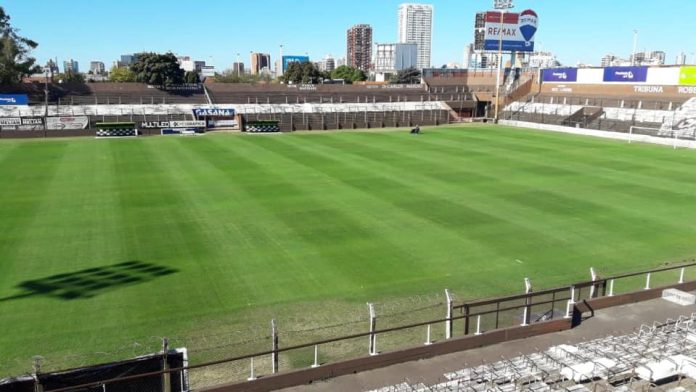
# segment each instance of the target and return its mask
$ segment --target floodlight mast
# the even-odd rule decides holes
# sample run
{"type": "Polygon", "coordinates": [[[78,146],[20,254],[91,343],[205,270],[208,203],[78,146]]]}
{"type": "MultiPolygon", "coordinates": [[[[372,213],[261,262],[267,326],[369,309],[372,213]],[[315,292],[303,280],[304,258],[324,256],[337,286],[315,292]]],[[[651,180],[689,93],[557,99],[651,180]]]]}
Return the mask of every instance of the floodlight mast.
{"type": "Polygon", "coordinates": [[[499,118],[499,109],[500,101],[499,97],[500,91],[500,81],[502,69],[502,33],[505,11],[514,7],[513,0],[494,0],[494,8],[500,10],[500,28],[498,32],[499,36],[498,61],[498,70],[496,80],[496,94],[495,109],[494,122],[498,124],[499,118]]]}

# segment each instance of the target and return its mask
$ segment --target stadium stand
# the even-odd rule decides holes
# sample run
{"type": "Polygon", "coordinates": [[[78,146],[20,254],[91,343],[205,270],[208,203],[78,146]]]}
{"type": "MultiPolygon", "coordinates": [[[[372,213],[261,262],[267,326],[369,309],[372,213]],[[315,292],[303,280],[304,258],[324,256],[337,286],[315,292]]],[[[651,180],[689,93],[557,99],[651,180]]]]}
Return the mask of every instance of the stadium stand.
{"type": "Polygon", "coordinates": [[[667,383],[674,387],[696,384],[696,313],[663,323],[641,326],[637,333],[616,336],[612,335],[575,344],[559,344],[542,351],[527,355],[523,354],[512,358],[504,358],[499,361],[466,368],[444,374],[445,381],[433,385],[401,383],[374,390],[372,392],[450,391],[629,391],[647,390],[667,383]]]}

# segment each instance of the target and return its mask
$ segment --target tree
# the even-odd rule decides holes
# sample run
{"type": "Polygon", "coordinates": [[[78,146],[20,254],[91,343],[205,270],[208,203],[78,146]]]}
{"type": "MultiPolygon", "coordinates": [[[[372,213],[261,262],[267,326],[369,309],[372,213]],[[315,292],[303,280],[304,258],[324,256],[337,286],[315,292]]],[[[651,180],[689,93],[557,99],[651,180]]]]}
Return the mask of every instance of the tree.
{"type": "Polygon", "coordinates": [[[216,73],[214,78],[216,82],[225,83],[247,83],[252,84],[260,82],[265,82],[267,83],[272,81],[270,74],[266,73],[260,73],[255,75],[245,74],[239,74],[234,70],[229,69],[221,73],[216,73]]]}
{"type": "Polygon", "coordinates": [[[368,79],[365,72],[359,69],[344,65],[338,67],[331,72],[331,79],[343,79],[347,83],[352,83],[358,81],[364,81],[368,79]]]}
{"type": "Polygon", "coordinates": [[[76,73],[70,70],[67,71],[67,72],[54,75],[54,80],[65,83],[85,83],[85,79],[83,75],[79,73],[76,73]]]}
{"type": "Polygon", "coordinates": [[[418,69],[414,68],[406,68],[408,69],[401,70],[389,80],[391,84],[419,84],[421,77],[421,73],[418,69]]]}
{"type": "Polygon", "coordinates": [[[0,6],[0,84],[10,84],[20,82],[23,77],[35,73],[41,72],[41,68],[35,64],[36,60],[29,56],[30,52],[38,46],[36,42],[27,38],[18,35],[18,30],[14,28],[10,25],[10,17],[5,13],[4,9],[0,6]]]}
{"type": "Polygon", "coordinates": [[[135,74],[131,70],[126,67],[113,67],[109,74],[109,81],[114,82],[135,82],[135,74]]]}
{"type": "Polygon", "coordinates": [[[129,69],[135,74],[135,81],[155,86],[165,86],[178,85],[184,83],[184,72],[179,65],[176,56],[170,52],[163,54],[148,52],[150,53],[140,53],[136,55],[136,59],[129,69]]]}
{"type": "Polygon", "coordinates": [[[322,74],[312,62],[291,62],[288,66],[288,68],[281,78],[282,81],[286,83],[301,84],[315,84],[320,82],[322,78],[322,74]]]}
{"type": "Polygon", "coordinates": [[[200,78],[198,72],[194,71],[187,71],[185,74],[184,79],[185,83],[194,84],[198,83],[200,82],[200,78]]]}

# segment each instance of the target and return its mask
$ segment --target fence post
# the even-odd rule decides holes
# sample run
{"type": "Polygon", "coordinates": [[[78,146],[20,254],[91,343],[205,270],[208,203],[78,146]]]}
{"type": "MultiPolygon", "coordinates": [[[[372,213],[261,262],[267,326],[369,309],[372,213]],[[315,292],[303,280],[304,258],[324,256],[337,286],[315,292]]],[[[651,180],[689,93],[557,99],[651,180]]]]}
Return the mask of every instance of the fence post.
{"type": "Polygon", "coordinates": [[[614,295],[613,291],[614,289],[614,279],[611,279],[609,282],[609,291],[608,296],[610,296],[610,297],[614,295]]]}
{"type": "Polygon", "coordinates": [[[254,372],[254,359],[252,356],[250,359],[250,375],[247,379],[248,381],[252,381],[256,379],[254,372]]]}
{"type": "Polygon", "coordinates": [[[571,296],[567,303],[566,316],[565,314],[564,318],[571,318],[572,316],[572,309],[575,302],[575,286],[570,286],[570,290],[571,296]]]}
{"type": "Polygon", "coordinates": [[[590,293],[589,297],[592,298],[594,298],[596,293],[596,284],[594,283],[597,279],[597,275],[593,267],[590,267],[590,270],[591,280],[593,283],[590,288],[590,293]]]}
{"type": "Polygon", "coordinates": [[[377,355],[376,344],[376,335],[374,332],[376,328],[376,317],[374,309],[374,305],[371,303],[367,303],[369,312],[370,323],[369,348],[369,355],[373,356],[377,355]]]}
{"type": "Polygon", "coordinates": [[[311,366],[311,368],[315,368],[320,366],[318,362],[318,345],[315,345],[314,348],[314,362],[311,366]]]}
{"type": "Polygon", "coordinates": [[[271,356],[272,364],[272,374],[276,374],[278,371],[278,337],[275,319],[271,319],[272,335],[272,352],[271,356]]]}
{"type": "Polygon", "coordinates": [[[477,323],[475,335],[481,335],[480,325],[481,323],[481,317],[479,314],[477,317],[477,323]]]}
{"type": "Polygon", "coordinates": [[[427,326],[426,339],[424,345],[430,345],[432,344],[431,337],[431,326],[429,323],[427,326]]]}
{"type": "Polygon", "coordinates": [[[529,278],[524,278],[525,290],[525,294],[527,294],[525,300],[525,304],[523,316],[523,321],[521,326],[526,326],[530,324],[531,314],[531,296],[529,295],[532,291],[532,286],[531,282],[529,278]]]}
{"type": "Polygon", "coordinates": [[[683,266],[680,270],[680,275],[678,283],[680,284],[684,283],[684,277],[685,269],[683,266]]]}
{"type": "Polygon", "coordinates": [[[468,304],[465,304],[464,306],[465,320],[464,331],[464,335],[468,335],[469,333],[470,319],[469,314],[470,316],[470,308],[468,304]]]}
{"type": "Polygon", "coordinates": [[[40,356],[34,356],[33,358],[34,362],[32,366],[33,368],[34,388],[34,392],[43,392],[44,389],[40,382],[39,377],[39,375],[41,371],[41,363],[43,358],[40,356]]]}
{"type": "Polygon", "coordinates": [[[445,289],[446,303],[447,308],[446,310],[445,333],[445,338],[449,340],[452,336],[452,303],[453,303],[451,294],[448,289],[445,289]]]}
{"type": "Polygon", "coordinates": [[[650,285],[651,273],[647,273],[646,280],[646,284],[644,289],[646,290],[650,289],[650,285]]]}
{"type": "Polygon", "coordinates": [[[168,340],[165,336],[162,340],[162,350],[163,356],[162,365],[162,369],[165,373],[162,373],[162,392],[171,392],[170,377],[168,359],[168,353],[169,349],[168,344],[168,340]]]}

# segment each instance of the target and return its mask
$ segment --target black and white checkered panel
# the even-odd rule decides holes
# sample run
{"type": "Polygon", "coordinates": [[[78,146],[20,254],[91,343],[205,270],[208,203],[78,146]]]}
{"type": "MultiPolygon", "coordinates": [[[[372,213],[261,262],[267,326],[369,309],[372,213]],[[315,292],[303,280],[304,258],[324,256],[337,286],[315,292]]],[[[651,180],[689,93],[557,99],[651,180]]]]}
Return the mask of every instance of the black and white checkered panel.
{"type": "Polygon", "coordinates": [[[133,136],[137,136],[137,130],[132,128],[130,129],[99,129],[96,134],[97,137],[118,137],[133,136]]]}
{"type": "Polygon", "coordinates": [[[277,124],[275,125],[250,125],[246,127],[246,132],[255,133],[276,132],[280,132],[280,128],[277,124]]]}

